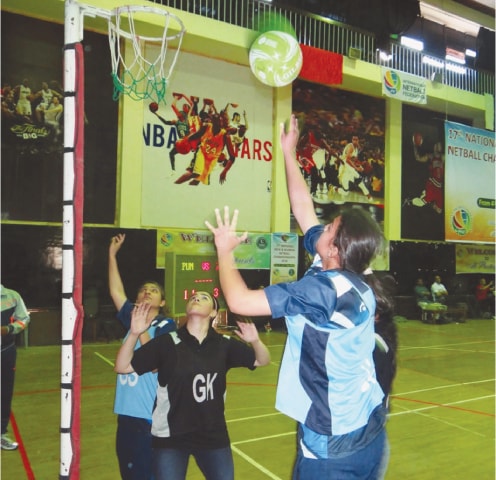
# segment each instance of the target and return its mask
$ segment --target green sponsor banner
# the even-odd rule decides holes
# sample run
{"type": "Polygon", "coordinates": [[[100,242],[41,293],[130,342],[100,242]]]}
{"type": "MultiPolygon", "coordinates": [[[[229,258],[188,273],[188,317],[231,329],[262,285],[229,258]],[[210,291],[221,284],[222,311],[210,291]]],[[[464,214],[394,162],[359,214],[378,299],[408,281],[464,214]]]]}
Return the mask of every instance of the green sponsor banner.
{"type": "MultiPolygon", "coordinates": [[[[182,255],[188,254],[193,255],[216,255],[216,251],[213,236],[209,230],[163,229],[157,230],[156,263],[157,268],[165,268],[165,253],[170,252],[182,255]]],[[[271,235],[266,233],[249,233],[246,241],[239,245],[235,251],[235,258],[236,264],[239,269],[270,269],[271,235]]]]}

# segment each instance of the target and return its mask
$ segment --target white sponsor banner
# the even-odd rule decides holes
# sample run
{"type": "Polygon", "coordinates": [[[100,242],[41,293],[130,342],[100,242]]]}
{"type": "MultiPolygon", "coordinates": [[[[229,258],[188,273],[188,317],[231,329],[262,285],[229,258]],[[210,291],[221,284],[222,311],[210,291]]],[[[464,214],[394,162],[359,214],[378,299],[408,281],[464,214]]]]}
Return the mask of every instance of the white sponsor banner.
{"type": "Polygon", "coordinates": [[[427,102],[426,88],[427,82],[424,78],[402,72],[388,68],[382,67],[381,73],[382,75],[382,93],[387,96],[405,102],[420,104],[426,104],[427,102]]]}

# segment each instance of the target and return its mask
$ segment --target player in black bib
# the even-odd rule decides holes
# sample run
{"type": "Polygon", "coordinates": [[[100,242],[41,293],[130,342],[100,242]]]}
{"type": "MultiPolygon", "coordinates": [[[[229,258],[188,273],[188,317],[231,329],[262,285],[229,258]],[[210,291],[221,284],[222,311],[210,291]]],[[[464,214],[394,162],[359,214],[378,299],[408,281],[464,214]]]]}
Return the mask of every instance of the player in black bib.
{"type": "Polygon", "coordinates": [[[139,304],[133,312],[130,333],[118,353],[115,370],[119,373],[158,371],[157,399],[153,414],[152,427],[154,454],[154,472],[157,480],[185,480],[189,456],[193,455],[206,480],[234,480],[234,469],[231,448],[224,413],[224,398],[226,390],[226,374],[230,368],[245,367],[253,370],[258,366],[266,366],[270,361],[270,355],[266,347],[260,339],[255,324],[238,322],[237,336],[242,340],[218,334],[211,325],[218,312],[217,300],[207,292],[197,292],[188,301],[186,309],[187,321],[178,331],[155,338],[137,350],[133,350],[139,334],[148,328],[147,319],[148,304],[139,304]]]}

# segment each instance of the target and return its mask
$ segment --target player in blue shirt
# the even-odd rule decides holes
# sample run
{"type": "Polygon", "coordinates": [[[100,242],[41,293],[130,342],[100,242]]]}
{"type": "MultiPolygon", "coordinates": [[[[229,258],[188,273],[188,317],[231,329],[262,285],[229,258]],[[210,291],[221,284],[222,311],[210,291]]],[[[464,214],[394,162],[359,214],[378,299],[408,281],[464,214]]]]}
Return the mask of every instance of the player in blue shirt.
{"type": "MultiPolygon", "coordinates": [[[[151,433],[152,411],[156,397],[157,383],[157,373],[150,372],[140,377],[136,373],[121,374],[117,375],[114,411],[118,416],[118,423],[116,435],[116,450],[122,480],[152,480],[152,437],[151,433]]],[[[145,283],[140,287],[136,299],[136,304],[144,304],[150,305],[149,315],[150,325],[148,329],[141,334],[136,344],[136,349],[151,339],[160,335],[176,330],[176,325],[173,319],[167,317],[162,313],[166,304],[164,290],[160,284],[150,281],[145,283]]],[[[126,295],[117,262],[117,254],[125,240],[125,234],[120,234],[112,237],[109,249],[109,290],[115,306],[118,311],[117,318],[126,330],[130,330],[131,322],[131,314],[134,308],[135,304],[130,302],[126,295]]]]}
{"type": "Polygon", "coordinates": [[[324,226],[319,224],[308,188],[296,163],[295,150],[299,134],[297,121],[293,114],[287,134],[281,127],[281,142],[285,160],[287,181],[292,210],[305,236],[304,241],[308,251],[320,257],[322,268],[312,268],[297,282],[272,285],[262,290],[249,290],[234,263],[234,249],[247,238],[247,233],[237,236],[236,231],[238,211],[230,218],[229,209],[225,207],[223,216],[216,210],[217,228],[206,222],[207,227],[214,233],[218,256],[222,290],[231,311],[241,315],[271,315],[275,318],[285,316],[288,335],[278,381],[276,408],[298,421],[298,450],[293,479],[376,479],[379,474],[386,437],[385,428],[386,410],[383,404],[384,393],[377,380],[373,360],[376,301],[374,292],[362,275],[382,245],[382,233],[376,222],[361,208],[346,209],[330,223],[324,226]]]}

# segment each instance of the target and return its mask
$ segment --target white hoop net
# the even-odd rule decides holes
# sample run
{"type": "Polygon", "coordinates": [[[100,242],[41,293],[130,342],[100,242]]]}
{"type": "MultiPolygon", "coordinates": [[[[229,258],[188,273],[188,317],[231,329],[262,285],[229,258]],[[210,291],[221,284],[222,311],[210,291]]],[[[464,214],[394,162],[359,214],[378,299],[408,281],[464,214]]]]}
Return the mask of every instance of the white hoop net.
{"type": "Polygon", "coordinates": [[[108,21],[113,80],[114,86],[114,100],[118,99],[121,94],[125,94],[135,100],[151,99],[158,103],[162,102],[165,97],[168,80],[175,66],[185,29],[180,19],[175,15],[165,10],[151,7],[139,6],[123,6],[112,10],[108,21]],[[159,52],[154,59],[147,58],[146,44],[159,46],[159,52]],[[154,28],[162,28],[162,36],[156,37],[145,35],[154,28]],[[128,50],[122,51],[123,45],[121,39],[127,40],[125,43],[127,47],[132,46],[132,53],[128,50]],[[146,22],[147,16],[153,18],[151,22],[146,22]],[[161,19],[161,24],[157,26],[157,19],[161,19]]]}

